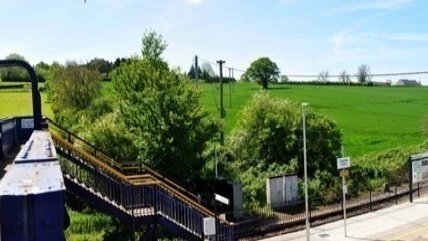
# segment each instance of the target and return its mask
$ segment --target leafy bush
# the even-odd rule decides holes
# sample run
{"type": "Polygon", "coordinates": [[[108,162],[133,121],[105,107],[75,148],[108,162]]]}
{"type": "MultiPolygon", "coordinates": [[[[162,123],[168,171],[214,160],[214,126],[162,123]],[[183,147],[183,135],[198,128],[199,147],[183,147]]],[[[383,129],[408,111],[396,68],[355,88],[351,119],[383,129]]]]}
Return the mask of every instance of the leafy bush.
{"type": "Polygon", "coordinates": [[[352,185],[351,189],[355,194],[361,191],[367,190],[370,188],[378,188],[386,185],[395,184],[399,185],[408,182],[408,160],[411,155],[423,153],[428,151],[428,142],[425,142],[419,145],[404,147],[397,147],[380,153],[370,154],[353,160],[353,165],[351,169],[350,181],[352,185]]]}
{"type": "Polygon", "coordinates": [[[86,126],[90,128],[85,131],[84,138],[115,160],[126,162],[133,162],[138,160],[138,149],[133,141],[135,137],[130,133],[127,130],[126,126],[119,120],[118,121],[117,112],[114,112],[101,117],[100,119],[91,125],[88,123],[86,126]]]}
{"type": "MultiPolygon", "coordinates": [[[[265,203],[265,179],[270,176],[292,173],[298,173],[301,178],[303,174],[303,149],[301,111],[297,104],[290,101],[271,97],[266,92],[256,93],[239,114],[236,126],[233,130],[228,140],[230,159],[235,161],[236,171],[244,185],[245,202],[265,203]]],[[[328,183],[334,182],[332,175],[336,170],[336,157],[339,156],[341,143],[341,133],[333,121],[308,109],[306,112],[308,168],[308,176],[313,179],[314,189],[322,196],[324,192],[328,192],[336,185],[328,183]],[[322,182],[317,185],[317,180],[322,182]]]]}
{"type": "Polygon", "coordinates": [[[69,63],[66,67],[53,65],[50,69],[50,73],[46,84],[48,99],[51,103],[51,108],[55,115],[55,119],[61,124],[68,128],[69,128],[77,124],[82,113],[78,113],[89,107],[94,99],[95,99],[99,96],[101,88],[100,82],[98,76],[98,72],[86,69],[77,65],[76,63],[69,63]]]}

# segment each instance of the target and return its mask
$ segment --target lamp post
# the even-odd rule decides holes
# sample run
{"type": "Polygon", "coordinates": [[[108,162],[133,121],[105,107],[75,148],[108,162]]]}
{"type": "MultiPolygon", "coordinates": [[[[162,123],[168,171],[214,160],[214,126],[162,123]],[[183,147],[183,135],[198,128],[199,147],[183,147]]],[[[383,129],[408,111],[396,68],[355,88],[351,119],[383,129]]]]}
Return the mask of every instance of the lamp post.
{"type": "Polygon", "coordinates": [[[308,196],[308,192],[307,171],[307,160],[306,139],[306,126],[305,107],[309,105],[305,102],[301,104],[302,111],[303,133],[303,145],[304,165],[304,175],[305,203],[305,213],[306,221],[305,219],[306,229],[306,241],[310,241],[310,232],[309,215],[308,196]]]}

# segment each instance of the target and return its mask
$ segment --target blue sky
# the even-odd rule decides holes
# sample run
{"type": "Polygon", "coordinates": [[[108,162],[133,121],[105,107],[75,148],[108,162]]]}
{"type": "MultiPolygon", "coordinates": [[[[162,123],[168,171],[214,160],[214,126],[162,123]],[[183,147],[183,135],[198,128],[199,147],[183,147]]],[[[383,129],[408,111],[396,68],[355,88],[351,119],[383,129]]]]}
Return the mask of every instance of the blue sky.
{"type": "Polygon", "coordinates": [[[268,56],[277,63],[283,73],[294,74],[316,74],[322,70],[327,70],[332,74],[345,70],[354,74],[359,64],[367,63],[374,73],[428,70],[428,2],[421,0],[281,0],[117,0],[87,0],[86,5],[83,0],[0,0],[0,56],[3,57],[13,52],[24,55],[33,65],[42,60],[46,62],[72,60],[85,62],[94,57],[101,57],[113,60],[117,57],[129,56],[140,52],[141,38],[145,30],[152,29],[163,35],[168,44],[164,58],[172,65],[187,70],[195,54],[213,61],[224,58],[229,66],[244,69],[255,59],[262,56],[268,56]]]}

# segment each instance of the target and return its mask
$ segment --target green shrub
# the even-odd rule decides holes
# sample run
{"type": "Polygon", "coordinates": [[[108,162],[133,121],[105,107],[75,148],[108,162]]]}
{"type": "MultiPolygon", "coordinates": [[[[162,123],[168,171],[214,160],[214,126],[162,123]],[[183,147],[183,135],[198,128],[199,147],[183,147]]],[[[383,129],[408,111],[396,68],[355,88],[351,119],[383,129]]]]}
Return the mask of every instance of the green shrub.
{"type": "MultiPolygon", "coordinates": [[[[245,203],[265,203],[265,179],[270,176],[294,173],[298,173],[301,178],[303,174],[303,136],[301,110],[297,104],[290,101],[271,97],[266,92],[256,93],[239,114],[236,126],[233,130],[227,142],[230,155],[229,159],[235,163],[237,173],[243,183],[245,203]]],[[[307,109],[306,116],[307,143],[312,143],[307,146],[308,160],[308,175],[313,181],[313,190],[317,192],[319,196],[330,193],[335,186],[333,177],[330,173],[336,172],[336,157],[339,156],[341,143],[341,134],[335,123],[326,117],[307,109]]]]}

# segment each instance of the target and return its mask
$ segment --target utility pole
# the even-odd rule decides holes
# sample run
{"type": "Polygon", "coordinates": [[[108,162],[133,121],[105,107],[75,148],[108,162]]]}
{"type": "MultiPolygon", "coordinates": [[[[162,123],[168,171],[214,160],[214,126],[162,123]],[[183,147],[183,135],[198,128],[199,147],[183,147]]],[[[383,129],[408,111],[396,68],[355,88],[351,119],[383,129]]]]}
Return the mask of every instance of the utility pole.
{"type": "Polygon", "coordinates": [[[195,55],[195,62],[194,66],[195,70],[194,68],[195,72],[195,79],[197,83],[198,81],[198,73],[199,75],[198,71],[199,67],[198,69],[198,57],[199,56],[195,55]]]}
{"type": "Polygon", "coordinates": [[[229,108],[232,108],[232,86],[231,88],[232,84],[232,79],[231,68],[228,68],[229,72],[229,103],[230,101],[229,106],[229,108]]]}
{"type": "MultiPolygon", "coordinates": [[[[220,113],[221,119],[223,119],[225,118],[224,111],[223,94],[223,69],[222,71],[223,64],[226,62],[223,60],[218,60],[217,62],[219,65],[219,69],[220,77],[219,75],[220,85],[220,113]]],[[[221,145],[224,145],[224,131],[222,130],[220,134],[220,137],[221,145]]]]}
{"type": "MultiPolygon", "coordinates": [[[[346,184],[345,175],[342,175],[342,186],[343,204],[343,208],[344,226],[344,236],[347,237],[347,229],[346,214],[347,216],[346,209],[346,197],[347,189],[346,184]]],[[[342,144],[341,149],[342,158],[346,157],[344,155],[344,147],[342,144]]]]}
{"type": "Polygon", "coordinates": [[[306,236],[306,241],[310,241],[310,228],[309,217],[308,196],[308,191],[307,170],[307,160],[306,139],[306,123],[305,108],[307,107],[308,103],[303,103],[301,104],[302,112],[303,132],[303,144],[304,164],[304,176],[305,204],[305,216],[306,236]]]}
{"type": "MultiPolygon", "coordinates": [[[[234,69],[233,68],[231,69],[232,79],[236,80],[234,78],[234,69]]],[[[233,89],[233,85],[236,83],[232,83],[232,92],[234,88],[233,89]]],[[[235,82],[235,81],[234,80],[234,82],[235,82]]]]}

